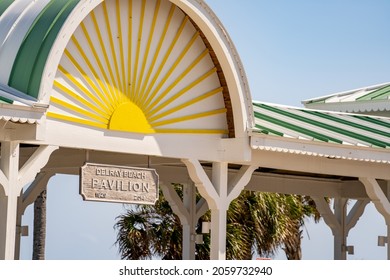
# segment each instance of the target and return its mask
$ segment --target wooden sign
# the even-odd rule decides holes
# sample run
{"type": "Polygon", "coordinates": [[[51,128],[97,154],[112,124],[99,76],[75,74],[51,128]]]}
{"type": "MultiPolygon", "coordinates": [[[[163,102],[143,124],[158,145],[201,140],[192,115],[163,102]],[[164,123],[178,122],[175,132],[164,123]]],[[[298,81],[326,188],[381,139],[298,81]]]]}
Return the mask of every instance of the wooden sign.
{"type": "Polygon", "coordinates": [[[153,205],[157,201],[159,192],[158,193],[159,178],[155,169],[129,167],[123,166],[103,165],[99,164],[87,163],[81,167],[80,178],[80,193],[84,200],[93,201],[113,202],[139,204],[148,204],[153,205]]]}

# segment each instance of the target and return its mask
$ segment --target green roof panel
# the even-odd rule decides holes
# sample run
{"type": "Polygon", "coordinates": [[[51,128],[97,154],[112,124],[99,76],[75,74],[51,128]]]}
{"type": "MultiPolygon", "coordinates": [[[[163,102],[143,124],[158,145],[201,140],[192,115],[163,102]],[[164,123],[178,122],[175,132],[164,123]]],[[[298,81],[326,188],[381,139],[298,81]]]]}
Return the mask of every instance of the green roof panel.
{"type": "Polygon", "coordinates": [[[386,100],[389,98],[390,94],[390,85],[388,85],[373,91],[356,99],[356,100],[360,101],[367,100],[382,100],[382,99],[386,100]]]}
{"type": "Polygon", "coordinates": [[[299,108],[294,108],[257,102],[253,102],[255,122],[254,132],[292,138],[303,139],[313,141],[319,141],[339,144],[383,148],[390,148],[390,119],[388,118],[350,114],[336,112],[312,110],[299,108]]]}
{"type": "Polygon", "coordinates": [[[36,98],[38,97],[39,88],[45,64],[53,44],[57,37],[59,32],[69,15],[80,0],[71,0],[67,1],[59,0],[52,0],[45,8],[35,20],[23,41],[15,60],[8,84],[11,86],[36,98]]]}
{"type": "Polygon", "coordinates": [[[4,13],[7,8],[15,1],[11,0],[0,0],[0,16],[4,13]]]}

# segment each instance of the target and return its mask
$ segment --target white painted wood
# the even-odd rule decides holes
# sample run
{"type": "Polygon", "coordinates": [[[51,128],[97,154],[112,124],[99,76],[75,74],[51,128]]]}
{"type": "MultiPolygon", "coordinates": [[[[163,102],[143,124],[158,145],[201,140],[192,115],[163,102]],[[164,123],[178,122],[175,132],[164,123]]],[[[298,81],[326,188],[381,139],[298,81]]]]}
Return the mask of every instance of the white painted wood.
{"type": "Polygon", "coordinates": [[[203,216],[209,209],[207,202],[204,198],[201,198],[198,202],[196,206],[196,220],[199,220],[201,216],[203,216]]]}
{"type": "Polygon", "coordinates": [[[309,153],[307,154],[303,154],[291,152],[258,150],[254,150],[252,159],[250,164],[254,165],[258,164],[262,167],[273,168],[302,172],[333,175],[355,177],[365,177],[390,180],[390,167],[388,163],[382,163],[366,161],[348,160],[322,156],[314,156],[309,153]]]}
{"type": "MultiPolygon", "coordinates": [[[[255,191],[271,192],[289,194],[297,194],[314,196],[339,197],[358,199],[367,198],[367,194],[363,185],[360,181],[330,179],[304,176],[298,176],[278,174],[274,174],[256,171],[252,175],[251,179],[244,189],[255,191]]],[[[83,165],[86,160],[84,150],[62,148],[52,154],[49,162],[43,170],[52,172],[79,175],[79,167],[83,165]]],[[[186,182],[188,178],[187,168],[180,161],[176,159],[157,157],[152,157],[152,166],[156,169],[160,176],[160,180],[168,184],[171,182],[186,182]]],[[[147,167],[147,160],[146,156],[140,155],[113,153],[98,151],[89,151],[90,162],[106,164],[116,164],[141,167],[147,167]]],[[[229,169],[229,182],[237,175],[237,170],[229,169]]],[[[207,176],[211,176],[211,168],[204,167],[207,176]]],[[[386,188],[385,181],[378,182],[382,188],[386,188]]]]}
{"type": "Polygon", "coordinates": [[[0,190],[5,194],[8,189],[8,180],[6,176],[2,170],[0,168],[0,186],[1,186],[0,190]]]}
{"type": "Polygon", "coordinates": [[[197,222],[196,215],[197,217],[196,208],[197,210],[196,203],[196,189],[192,182],[187,183],[189,184],[183,184],[183,203],[186,209],[188,209],[189,215],[188,225],[183,225],[183,260],[195,260],[195,243],[193,239],[196,235],[195,229],[197,222]],[[184,234],[185,230],[188,237],[184,240],[184,234]]]}
{"type": "Polygon", "coordinates": [[[370,201],[370,199],[365,199],[356,201],[354,205],[350,211],[349,212],[347,218],[347,223],[346,221],[347,226],[346,231],[349,232],[357,223],[359,219],[363,214],[366,206],[367,206],[370,201]]]}
{"type": "Polygon", "coordinates": [[[54,172],[39,172],[35,179],[24,192],[23,194],[21,207],[19,211],[23,214],[25,210],[30,204],[34,203],[36,199],[40,194],[47,186],[48,183],[52,176],[56,175],[55,174],[54,172]]]}
{"type": "Polygon", "coordinates": [[[191,225],[189,224],[183,224],[182,227],[182,260],[193,260],[195,257],[195,243],[193,231],[191,225]]]}
{"type": "Polygon", "coordinates": [[[40,145],[54,145],[63,147],[96,150],[132,154],[136,154],[160,156],[172,158],[196,158],[200,160],[211,161],[219,160],[229,162],[246,162],[250,157],[248,153],[248,145],[243,141],[239,140],[235,141],[226,141],[214,135],[180,134],[148,134],[130,133],[97,129],[86,127],[73,125],[48,119],[46,123],[47,128],[45,140],[36,143],[40,145]],[[242,153],[240,151],[247,151],[242,153]]]}
{"type": "Polygon", "coordinates": [[[19,154],[19,144],[14,142],[1,142],[1,149],[0,168],[4,173],[7,178],[7,183],[6,185],[4,194],[0,194],[0,259],[11,260],[15,258],[15,241],[16,231],[17,209],[18,198],[20,194],[20,191],[17,184],[18,178],[19,154]]]}
{"type": "Polygon", "coordinates": [[[343,145],[324,142],[317,142],[292,138],[290,138],[266,135],[257,135],[252,135],[250,144],[253,149],[277,152],[284,154],[290,154],[305,155],[315,157],[327,158],[337,160],[348,160],[362,162],[366,164],[373,162],[382,163],[390,163],[390,154],[387,149],[364,147],[353,145],[343,145]]]}
{"type": "Polygon", "coordinates": [[[227,194],[228,182],[228,164],[225,162],[213,162],[212,165],[212,178],[211,176],[212,184],[217,194],[219,202],[219,207],[224,207],[226,210],[228,207],[227,194]]]}
{"type": "Polygon", "coordinates": [[[226,226],[227,210],[223,208],[219,209],[211,209],[211,224],[210,257],[211,260],[226,260],[226,226]]]}
{"type": "Polygon", "coordinates": [[[347,237],[350,230],[354,227],[361,216],[363,215],[365,207],[370,201],[368,198],[361,200],[357,201],[347,215],[347,211],[348,199],[344,198],[334,198],[334,212],[331,211],[330,206],[322,197],[312,197],[316,204],[317,209],[320,213],[325,222],[330,228],[334,237],[334,260],[345,260],[347,257],[347,237]]]}
{"type": "Polygon", "coordinates": [[[160,185],[164,195],[164,197],[169,203],[170,207],[171,207],[173,212],[178,216],[182,224],[188,224],[190,220],[190,214],[188,210],[184,205],[178,194],[176,192],[173,187],[165,184],[160,185]]]}
{"type": "Polygon", "coordinates": [[[14,141],[21,142],[34,140],[38,140],[38,141],[43,139],[42,133],[44,129],[44,126],[37,124],[31,124],[27,125],[19,123],[14,123],[9,121],[4,122],[4,126],[2,121],[0,121],[0,141],[14,141]]]}
{"type": "Polygon", "coordinates": [[[56,146],[40,146],[28,160],[19,171],[19,185],[20,191],[24,186],[33,181],[44,165],[48,162],[49,158],[53,151],[57,150],[60,147],[56,146]]]}
{"type": "Polygon", "coordinates": [[[186,166],[188,170],[188,174],[194,183],[202,197],[204,197],[209,205],[210,209],[217,209],[218,207],[219,194],[218,194],[209,178],[198,160],[192,159],[183,159],[182,161],[186,166]]]}
{"type": "Polygon", "coordinates": [[[214,260],[226,258],[226,214],[228,205],[227,202],[227,163],[213,163],[212,174],[212,183],[198,160],[190,159],[183,159],[183,161],[187,167],[189,175],[200,193],[206,200],[211,210],[211,224],[210,259],[214,260]]]}
{"type": "Polygon", "coordinates": [[[238,172],[235,176],[232,181],[229,182],[228,190],[228,194],[227,201],[229,205],[233,200],[239,196],[241,192],[247,185],[251,179],[253,173],[257,168],[256,164],[251,166],[242,166],[238,172]]]}
{"type": "Polygon", "coordinates": [[[212,183],[215,189],[218,194],[217,209],[211,208],[211,223],[210,256],[210,260],[222,260],[226,259],[226,226],[227,210],[230,203],[227,196],[228,180],[228,164],[225,162],[222,163],[218,162],[214,162],[212,165],[212,183]]]}
{"type": "Polygon", "coordinates": [[[16,228],[18,220],[20,220],[21,212],[22,207],[18,209],[18,203],[24,186],[34,180],[37,174],[48,161],[51,153],[59,147],[43,146],[39,147],[28,159],[20,170],[19,169],[20,150],[18,142],[1,142],[1,149],[0,168],[4,176],[0,175],[1,183],[3,187],[3,192],[0,192],[0,259],[6,259],[10,260],[18,257],[18,253],[15,255],[15,248],[18,247],[18,242],[16,242],[17,233],[16,228]]]}
{"type": "Polygon", "coordinates": [[[62,27],[60,33],[57,38],[58,38],[54,43],[47,59],[48,63],[46,65],[43,73],[40,87],[39,100],[41,103],[48,104],[53,87],[53,83],[58,66],[60,60],[64,52],[66,46],[74,32],[81,22],[94,8],[100,4],[104,0],[81,0],[73,10],[62,27]]]}
{"type": "Polygon", "coordinates": [[[312,197],[316,204],[317,209],[320,213],[325,222],[330,228],[332,232],[333,236],[338,235],[341,233],[341,229],[339,221],[337,219],[334,214],[331,210],[328,203],[327,203],[323,197],[312,197]]]}
{"type": "MultiPolygon", "coordinates": [[[[357,180],[344,180],[320,178],[305,176],[291,175],[275,174],[263,172],[254,172],[250,181],[244,189],[255,191],[270,192],[276,193],[305,195],[323,197],[341,197],[357,199],[368,198],[363,185],[357,180]]],[[[385,184],[381,183],[381,187],[385,184]]]]}
{"type": "MultiPolygon", "coordinates": [[[[162,190],[165,198],[168,202],[173,212],[179,217],[182,227],[182,260],[189,260],[194,259],[195,255],[195,243],[193,238],[194,234],[193,223],[193,219],[191,219],[192,213],[194,209],[187,203],[185,205],[178,195],[173,187],[163,184],[164,185],[159,184],[162,190]]],[[[183,200],[188,200],[188,191],[185,196],[185,192],[183,189],[183,200]]]]}
{"type": "Polygon", "coordinates": [[[235,133],[238,138],[242,137],[247,138],[247,127],[253,127],[254,122],[252,112],[252,100],[248,83],[244,68],[232,41],[222,24],[214,13],[207,5],[204,1],[196,0],[169,0],[179,7],[187,14],[191,17],[191,18],[203,32],[210,43],[214,51],[223,70],[229,90],[234,113],[234,119],[235,133]]]}
{"type": "Polygon", "coordinates": [[[384,192],[380,187],[380,186],[375,178],[370,178],[360,177],[359,179],[364,185],[366,189],[368,195],[372,201],[379,212],[381,213],[385,220],[388,225],[390,224],[390,204],[389,200],[384,192]]]}
{"type": "Polygon", "coordinates": [[[346,249],[347,243],[346,221],[347,207],[347,199],[342,198],[338,198],[334,200],[334,214],[340,226],[340,231],[335,235],[334,236],[334,259],[337,260],[346,260],[347,258],[347,253],[346,249]]]}
{"type": "Polygon", "coordinates": [[[195,228],[197,223],[199,219],[208,209],[204,199],[201,199],[196,205],[196,191],[195,187],[192,182],[188,183],[189,184],[183,183],[183,201],[179,196],[173,187],[164,184],[162,185],[160,184],[165,198],[169,203],[171,207],[173,212],[178,216],[181,222],[183,229],[182,252],[183,260],[195,260],[195,239],[196,233],[195,228]]]}
{"type": "Polygon", "coordinates": [[[16,226],[17,216],[16,218],[18,196],[11,191],[10,196],[0,196],[0,226],[1,224],[0,233],[0,259],[5,260],[13,260],[15,256],[15,246],[16,226]]]}
{"type": "MultiPolygon", "coordinates": [[[[390,181],[387,181],[387,190],[385,191],[380,187],[377,180],[373,178],[358,178],[364,185],[366,189],[368,195],[374,204],[379,213],[384,217],[386,223],[387,229],[387,240],[389,240],[390,232],[390,181]]],[[[390,246],[388,241],[387,244],[387,259],[390,260],[390,246]]]]}
{"type": "Polygon", "coordinates": [[[211,182],[204,169],[198,161],[193,159],[183,159],[183,161],[187,167],[190,177],[194,182],[202,196],[205,198],[211,210],[211,235],[210,258],[214,260],[226,259],[226,222],[227,210],[232,200],[236,198],[249,180],[252,173],[256,168],[253,166],[244,166],[233,178],[231,183],[228,182],[228,164],[225,162],[212,162],[211,182]],[[228,185],[230,190],[228,195],[228,185]]]}

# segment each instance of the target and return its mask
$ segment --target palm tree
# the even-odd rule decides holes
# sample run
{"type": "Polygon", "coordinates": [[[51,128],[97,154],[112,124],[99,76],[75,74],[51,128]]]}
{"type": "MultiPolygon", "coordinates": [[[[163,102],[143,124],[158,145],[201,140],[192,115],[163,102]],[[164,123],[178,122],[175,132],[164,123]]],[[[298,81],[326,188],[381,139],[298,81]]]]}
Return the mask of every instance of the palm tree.
{"type": "MultiPolygon", "coordinates": [[[[122,259],[149,259],[153,257],[157,257],[168,260],[182,259],[182,230],[180,220],[172,211],[168,203],[164,198],[160,190],[159,198],[154,206],[146,205],[134,205],[127,209],[126,213],[117,217],[117,222],[114,227],[118,231],[116,244],[118,245],[122,259]]],[[[182,195],[180,186],[174,185],[177,192],[182,195]]],[[[208,252],[201,252],[200,257],[208,256],[208,252]]]]}
{"type": "Polygon", "coordinates": [[[289,208],[288,211],[290,215],[291,222],[288,224],[290,235],[283,240],[284,247],[282,248],[284,251],[288,260],[299,260],[302,258],[301,245],[301,241],[303,237],[302,232],[303,234],[302,228],[304,225],[304,218],[313,218],[315,222],[319,222],[321,217],[319,212],[316,208],[316,205],[313,199],[308,196],[292,195],[284,195],[288,202],[284,205],[289,208]]]}
{"type": "Polygon", "coordinates": [[[251,259],[254,254],[265,257],[272,256],[281,244],[282,240],[287,233],[286,231],[287,217],[280,206],[282,196],[278,194],[264,193],[248,191],[243,191],[238,198],[233,201],[229,208],[227,218],[227,259],[251,259]]]}
{"type": "MultiPolygon", "coordinates": [[[[251,259],[254,254],[265,257],[272,256],[278,248],[283,245],[288,259],[300,259],[300,252],[301,228],[305,217],[311,216],[313,212],[311,200],[306,197],[288,195],[243,191],[240,196],[231,203],[227,217],[227,242],[226,255],[227,259],[251,259]]],[[[180,221],[173,213],[167,202],[160,193],[160,197],[155,206],[148,206],[140,205],[129,208],[126,213],[118,217],[115,226],[118,232],[116,243],[119,247],[122,259],[146,259],[155,256],[164,259],[181,259],[182,231],[180,221]]],[[[209,259],[209,235],[204,235],[204,244],[196,246],[196,259],[209,259]]],[[[210,213],[206,213],[199,221],[197,229],[199,231],[201,221],[210,221],[210,213]]],[[[181,195],[181,187],[177,184],[174,189],[181,195]]]]}
{"type": "Polygon", "coordinates": [[[33,244],[33,253],[32,260],[45,260],[45,250],[46,228],[46,201],[47,195],[46,190],[43,190],[37,198],[34,203],[34,221],[33,244]]]}

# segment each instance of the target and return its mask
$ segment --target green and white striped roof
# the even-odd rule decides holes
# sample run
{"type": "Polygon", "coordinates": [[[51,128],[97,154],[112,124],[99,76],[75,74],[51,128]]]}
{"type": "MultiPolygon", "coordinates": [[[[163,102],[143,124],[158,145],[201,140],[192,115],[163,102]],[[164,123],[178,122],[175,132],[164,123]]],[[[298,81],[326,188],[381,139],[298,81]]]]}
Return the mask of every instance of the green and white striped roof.
{"type": "Polygon", "coordinates": [[[262,134],[272,135],[287,138],[292,138],[319,142],[323,142],[337,144],[390,149],[390,119],[388,118],[324,111],[288,107],[258,102],[254,102],[253,105],[255,120],[255,132],[262,134]]]}
{"type": "MultiPolygon", "coordinates": [[[[9,86],[34,98],[38,98],[39,90],[44,69],[50,52],[59,32],[70,14],[80,0],[66,0],[15,1],[7,0],[0,0],[0,59],[1,63],[0,72],[0,84],[9,86]]],[[[6,98],[2,98],[3,101],[12,102],[6,98]]]]}
{"type": "Polygon", "coordinates": [[[308,108],[315,109],[346,112],[357,113],[365,113],[377,115],[390,116],[390,83],[381,84],[348,91],[333,94],[321,97],[314,98],[303,101],[304,106],[308,108]]]}

